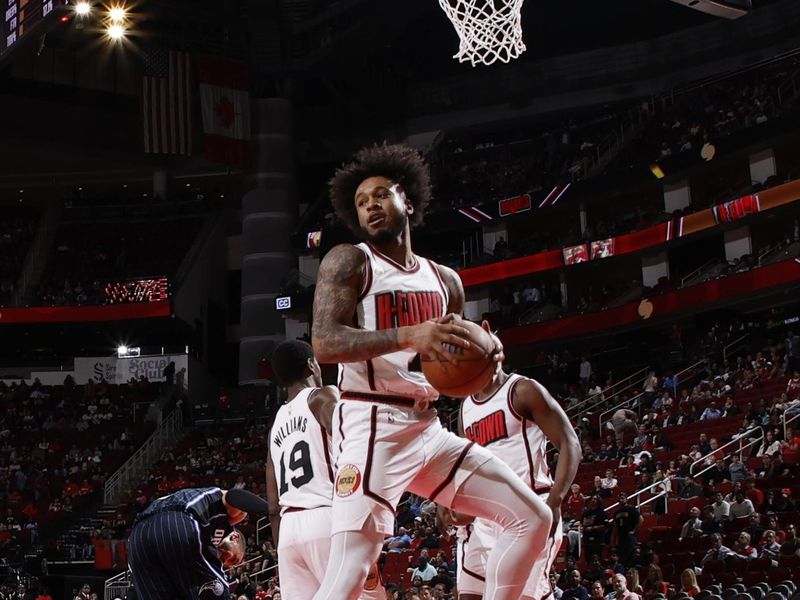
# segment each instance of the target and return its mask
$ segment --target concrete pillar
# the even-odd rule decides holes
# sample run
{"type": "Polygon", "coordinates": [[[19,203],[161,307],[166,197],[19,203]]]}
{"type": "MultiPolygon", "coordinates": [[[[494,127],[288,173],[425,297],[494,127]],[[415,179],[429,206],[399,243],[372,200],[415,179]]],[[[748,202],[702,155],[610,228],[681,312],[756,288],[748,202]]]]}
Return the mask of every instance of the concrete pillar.
{"type": "Polygon", "coordinates": [[[751,181],[762,184],[770,177],[776,175],[776,164],[773,150],[770,148],[749,157],[749,165],[751,181]]]}
{"type": "Polygon", "coordinates": [[[727,261],[733,261],[733,260],[752,253],[752,242],[749,226],[745,226],[724,232],[724,242],[725,256],[727,261]]]}
{"type": "Polygon", "coordinates": [[[687,181],[683,180],[678,182],[664,186],[664,202],[665,212],[670,213],[687,208],[691,203],[691,190],[687,181]]]}
{"type": "Polygon", "coordinates": [[[586,209],[585,204],[581,203],[579,206],[580,233],[582,237],[585,236],[587,227],[587,213],[586,209]]]}
{"type": "Polygon", "coordinates": [[[253,188],[242,198],[242,285],[239,384],[263,383],[258,377],[257,369],[260,359],[270,354],[274,346],[285,337],[286,332],[283,316],[275,307],[275,299],[279,294],[283,277],[297,265],[292,251],[290,237],[296,217],[293,178],[293,148],[292,107],[289,100],[278,98],[258,100],[255,104],[257,115],[257,132],[255,136],[255,170],[249,183],[253,188]]]}
{"type": "Polygon", "coordinates": [[[560,275],[560,284],[561,300],[561,304],[563,308],[568,308],[568,287],[566,278],[566,274],[562,272],[560,275]]]}
{"type": "Polygon", "coordinates": [[[663,251],[655,254],[643,255],[641,259],[642,267],[642,283],[644,287],[654,287],[658,282],[661,277],[669,277],[669,261],[667,251],[663,251]]]}

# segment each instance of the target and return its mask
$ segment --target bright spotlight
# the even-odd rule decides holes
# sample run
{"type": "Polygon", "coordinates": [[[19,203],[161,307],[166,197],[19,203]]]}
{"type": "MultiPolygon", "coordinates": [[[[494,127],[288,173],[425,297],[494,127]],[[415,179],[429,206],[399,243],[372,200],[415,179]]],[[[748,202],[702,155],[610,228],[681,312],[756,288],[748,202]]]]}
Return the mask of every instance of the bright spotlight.
{"type": "Polygon", "coordinates": [[[124,21],[126,17],[126,10],[122,7],[117,6],[110,9],[108,14],[109,18],[112,23],[120,23],[124,21]]]}
{"type": "Polygon", "coordinates": [[[75,10],[76,14],[80,16],[84,16],[88,15],[91,11],[91,4],[87,1],[83,0],[78,2],[75,6],[75,10]]]}
{"type": "Polygon", "coordinates": [[[117,24],[115,25],[111,25],[107,30],[107,35],[111,40],[115,41],[119,41],[125,37],[126,29],[122,26],[117,24]]]}
{"type": "Polygon", "coordinates": [[[125,345],[121,345],[117,347],[117,352],[119,356],[123,356],[127,354],[128,350],[128,349],[125,345]]]}

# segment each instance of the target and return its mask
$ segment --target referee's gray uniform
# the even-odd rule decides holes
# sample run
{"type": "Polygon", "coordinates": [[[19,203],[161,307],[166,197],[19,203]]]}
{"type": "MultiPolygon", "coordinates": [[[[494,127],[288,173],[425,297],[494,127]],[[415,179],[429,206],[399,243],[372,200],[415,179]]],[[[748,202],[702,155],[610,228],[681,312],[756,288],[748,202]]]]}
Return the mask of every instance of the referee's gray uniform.
{"type": "Polygon", "coordinates": [[[142,600],[228,600],[231,592],[215,545],[233,530],[223,500],[223,492],[219,487],[185,489],[155,500],[136,517],[127,545],[128,563],[132,573],[136,594],[142,600]]]}

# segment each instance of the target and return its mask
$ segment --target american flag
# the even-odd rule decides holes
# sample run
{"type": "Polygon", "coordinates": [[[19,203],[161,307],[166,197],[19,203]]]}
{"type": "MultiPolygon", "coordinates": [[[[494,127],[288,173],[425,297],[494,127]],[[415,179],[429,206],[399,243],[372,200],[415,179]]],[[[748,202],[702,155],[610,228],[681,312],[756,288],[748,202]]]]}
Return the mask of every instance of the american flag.
{"type": "Polygon", "coordinates": [[[192,76],[190,55],[185,52],[155,48],[145,51],[143,63],[142,100],[142,115],[144,151],[148,153],[175,154],[191,155],[192,151],[192,76]]]}

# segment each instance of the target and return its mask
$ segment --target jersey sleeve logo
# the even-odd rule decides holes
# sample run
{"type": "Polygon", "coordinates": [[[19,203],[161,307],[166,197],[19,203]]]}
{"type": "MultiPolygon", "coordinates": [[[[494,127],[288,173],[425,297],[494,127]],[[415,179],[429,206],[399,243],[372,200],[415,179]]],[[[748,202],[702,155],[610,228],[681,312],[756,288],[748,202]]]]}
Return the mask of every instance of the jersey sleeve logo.
{"type": "Polygon", "coordinates": [[[355,465],[349,464],[341,468],[336,479],[336,494],[340,497],[348,497],[357,491],[360,485],[362,477],[359,469],[355,465]]]}
{"type": "Polygon", "coordinates": [[[203,584],[198,591],[198,596],[202,597],[203,591],[210,592],[215,596],[221,597],[224,592],[224,585],[220,580],[216,579],[203,584]]]}

